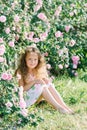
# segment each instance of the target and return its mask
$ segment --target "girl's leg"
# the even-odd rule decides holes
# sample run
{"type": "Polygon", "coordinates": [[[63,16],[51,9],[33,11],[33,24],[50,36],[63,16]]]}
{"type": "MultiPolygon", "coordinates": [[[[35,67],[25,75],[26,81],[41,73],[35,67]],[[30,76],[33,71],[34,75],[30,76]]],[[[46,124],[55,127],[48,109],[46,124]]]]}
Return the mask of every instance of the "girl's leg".
{"type": "Polygon", "coordinates": [[[58,110],[58,108],[60,112],[64,113],[68,113],[69,114],[68,110],[66,109],[57,102],[52,95],[47,87],[44,87],[43,90],[42,95],[45,100],[49,103],[56,109],[58,110]]]}
{"type": "Polygon", "coordinates": [[[55,98],[56,102],[58,102],[62,107],[66,109],[72,113],[74,112],[64,103],[64,102],[62,98],[58,92],[55,88],[56,87],[51,86],[48,88],[53,97],[55,98]]]}

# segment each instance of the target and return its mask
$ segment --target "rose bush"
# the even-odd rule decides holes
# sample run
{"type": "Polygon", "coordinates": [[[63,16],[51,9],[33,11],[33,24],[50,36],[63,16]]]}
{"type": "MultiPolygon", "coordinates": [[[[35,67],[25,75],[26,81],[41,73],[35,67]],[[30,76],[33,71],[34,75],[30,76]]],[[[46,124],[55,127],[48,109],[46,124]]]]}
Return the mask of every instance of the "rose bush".
{"type": "MultiPolygon", "coordinates": [[[[15,80],[12,75],[13,75],[15,70],[17,66],[17,62],[19,58],[20,53],[22,53],[24,48],[27,46],[32,44],[37,46],[41,51],[45,57],[50,67],[52,73],[56,75],[67,73],[71,76],[77,76],[78,74],[77,70],[80,69],[86,70],[85,69],[87,65],[87,43],[86,45],[87,39],[87,16],[86,18],[87,10],[87,4],[86,0],[72,0],[74,1],[70,0],[69,1],[65,0],[64,1],[58,0],[44,0],[46,1],[38,0],[11,0],[7,1],[5,0],[1,0],[0,3],[0,67],[0,93],[1,107],[0,114],[1,122],[4,122],[8,121],[9,123],[1,123],[4,125],[13,123],[11,122],[17,123],[20,109],[18,105],[16,106],[14,105],[14,101],[17,97],[17,105],[19,101],[19,100],[17,92],[13,91],[16,85],[15,80]]],[[[26,110],[24,111],[20,111],[23,112],[26,116],[26,110]]],[[[28,119],[24,117],[26,121],[24,122],[28,122],[28,119]]],[[[24,115],[20,115],[19,117],[21,117],[24,115]]]]}

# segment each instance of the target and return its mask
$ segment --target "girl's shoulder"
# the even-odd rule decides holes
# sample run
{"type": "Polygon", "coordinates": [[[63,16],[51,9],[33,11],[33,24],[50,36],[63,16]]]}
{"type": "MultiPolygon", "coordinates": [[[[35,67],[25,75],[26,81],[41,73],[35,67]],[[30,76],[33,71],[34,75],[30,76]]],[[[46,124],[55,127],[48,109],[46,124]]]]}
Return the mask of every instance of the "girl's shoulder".
{"type": "Polygon", "coordinates": [[[18,79],[21,79],[22,77],[21,71],[19,70],[17,70],[16,75],[18,79]]]}

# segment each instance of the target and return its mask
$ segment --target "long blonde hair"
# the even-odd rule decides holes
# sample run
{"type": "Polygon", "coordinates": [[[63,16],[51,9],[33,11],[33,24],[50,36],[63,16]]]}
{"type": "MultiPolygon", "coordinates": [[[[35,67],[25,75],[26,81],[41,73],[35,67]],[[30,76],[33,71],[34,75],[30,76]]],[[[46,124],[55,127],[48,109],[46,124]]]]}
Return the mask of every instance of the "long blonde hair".
{"type": "Polygon", "coordinates": [[[15,74],[17,74],[17,72],[21,72],[20,73],[24,80],[25,80],[26,76],[28,73],[28,68],[26,64],[26,59],[25,61],[27,54],[28,54],[32,52],[33,52],[37,53],[38,57],[38,64],[35,68],[35,73],[36,71],[35,76],[38,78],[43,78],[48,77],[47,71],[46,68],[46,62],[43,55],[42,55],[37,47],[32,46],[28,46],[25,50],[25,52],[21,54],[21,56],[19,62],[18,68],[16,70],[15,74]]]}

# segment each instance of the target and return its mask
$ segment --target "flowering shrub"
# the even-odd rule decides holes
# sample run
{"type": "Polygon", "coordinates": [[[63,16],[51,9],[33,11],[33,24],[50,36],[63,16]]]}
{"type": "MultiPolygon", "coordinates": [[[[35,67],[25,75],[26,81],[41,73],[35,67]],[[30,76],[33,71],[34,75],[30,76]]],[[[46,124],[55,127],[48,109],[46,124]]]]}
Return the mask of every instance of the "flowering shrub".
{"type": "Polygon", "coordinates": [[[43,119],[40,117],[38,117],[34,111],[30,112],[26,109],[26,104],[23,98],[23,93],[22,88],[18,89],[19,88],[12,83],[15,81],[9,80],[7,79],[7,75],[4,75],[3,80],[0,80],[0,128],[3,129],[3,128],[6,129],[11,129],[19,127],[22,127],[28,123],[30,125],[35,126],[43,119]]]}
{"type": "MultiPolygon", "coordinates": [[[[0,116],[2,121],[4,121],[15,122],[19,120],[15,118],[11,119],[10,114],[14,117],[16,115],[14,113],[16,110],[18,115],[20,110],[19,105],[15,106],[12,94],[14,93],[15,97],[14,99],[18,101],[19,99],[17,93],[18,92],[13,92],[15,84],[14,83],[15,81],[12,75],[14,74],[14,70],[16,69],[19,56],[19,55],[27,45],[35,44],[41,51],[46,58],[47,62],[51,65],[47,65],[48,69],[50,68],[52,73],[56,74],[57,75],[61,73],[59,72],[65,73],[63,72],[68,72],[70,76],[76,76],[78,75],[77,70],[80,69],[85,69],[87,64],[87,47],[86,43],[87,39],[87,16],[86,18],[87,10],[87,4],[85,0],[72,0],[74,1],[70,0],[69,1],[65,0],[64,1],[58,0],[44,0],[46,1],[38,0],[11,0],[7,1],[5,0],[1,0],[0,3],[0,67],[0,83],[1,107],[1,112],[0,116]]],[[[22,99],[22,102],[19,101],[22,106],[22,107],[26,107],[22,99]]],[[[21,111],[21,113],[26,115],[26,109],[25,111],[21,111]]],[[[26,122],[28,121],[26,117],[26,122]]],[[[18,116],[21,117],[22,115],[18,116]]]]}

